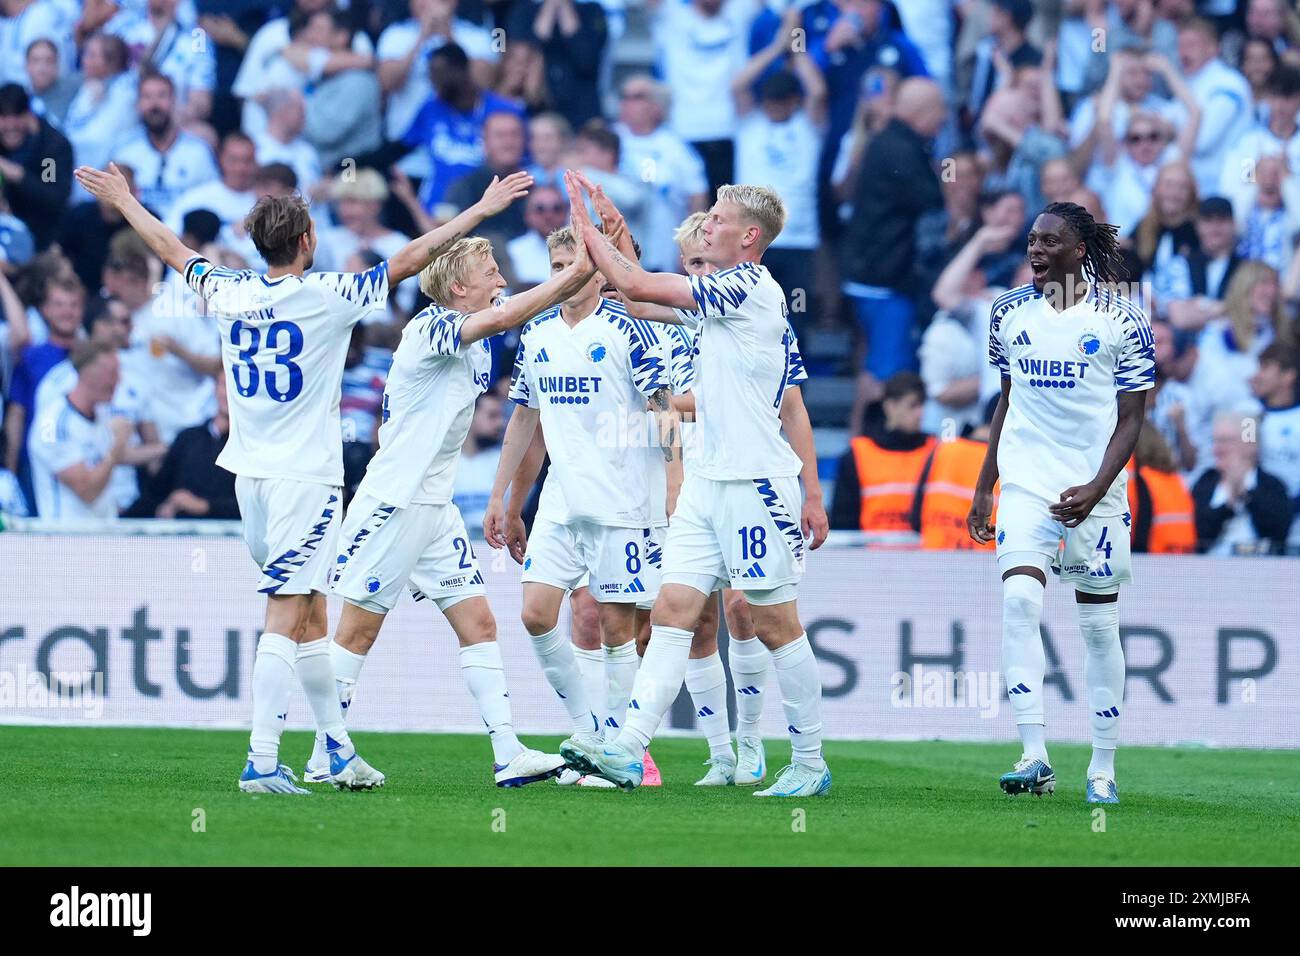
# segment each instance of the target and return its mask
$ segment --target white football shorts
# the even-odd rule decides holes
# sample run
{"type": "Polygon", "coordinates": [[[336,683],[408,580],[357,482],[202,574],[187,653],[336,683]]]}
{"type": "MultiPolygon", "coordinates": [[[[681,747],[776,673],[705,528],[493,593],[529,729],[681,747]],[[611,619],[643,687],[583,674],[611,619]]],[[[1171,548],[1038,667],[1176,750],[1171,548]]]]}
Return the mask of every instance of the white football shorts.
{"type": "Polygon", "coordinates": [[[243,535],[252,557],[262,570],[258,592],[270,595],[300,595],[326,591],[337,547],[343,501],[341,489],[323,484],[284,479],[236,476],[235,488],[242,521],[243,535]]]}
{"type": "Polygon", "coordinates": [[[538,515],[528,541],[521,579],[524,583],[541,583],[570,591],[585,584],[595,601],[606,603],[635,603],[653,600],[659,591],[661,550],[650,529],[612,527],[584,519],[573,519],[563,525],[538,515]]]}
{"type": "Polygon", "coordinates": [[[1047,556],[1059,571],[1061,580],[1079,590],[1100,593],[1113,593],[1122,584],[1132,581],[1131,542],[1131,515],[1127,511],[1117,515],[1099,515],[1095,511],[1076,528],[1067,528],[1051,516],[1047,499],[1019,487],[1003,484],[998,502],[996,533],[996,544],[1000,570],[1006,572],[1003,556],[1032,551],[1047,556]]]}

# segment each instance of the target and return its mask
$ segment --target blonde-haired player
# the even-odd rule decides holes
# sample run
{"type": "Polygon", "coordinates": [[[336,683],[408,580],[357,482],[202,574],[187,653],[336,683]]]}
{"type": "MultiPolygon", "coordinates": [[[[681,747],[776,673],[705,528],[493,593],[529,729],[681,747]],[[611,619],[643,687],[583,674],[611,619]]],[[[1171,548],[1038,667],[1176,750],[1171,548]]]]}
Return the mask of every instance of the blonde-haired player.
{"type": "Polygon", "coordinates": [[[495,622],[461,515],[451,499],[455,472],[478,398],[491,384],[491,353],[488,340],[563,300],[590,281],[594,271],[583,253],[541,285],[503,300],[499,298],[506,285],[486,238],[461,238],[420,274],[420,287],[434,302],[406,324],[385,387],[377,453],[369,465],[346,517],[332,587],[345,601],[333,649],[341,702],[347,707],[362,666],[386,616],[406,588],[416,600],[436,603],[459,638],[461,670],[490,735],[496,786],[513,787],[551,778],[563,768],[560,758],[524,748],[515,734],[495,622]]]}
{"type": "MultiPolygon", "coordinates": [[[[494,548],[509,544],[504,497],[508,485],[524,495],[532,482],[517,481],[518,470],[540,424],[544,429],[551,463],[523,563],[523,621],[546,677],[568,711],[576,739],[594,745],[619,729],[638,665],[633,630],[635,606],[640,598],[658,593],[657,546],[651,535],[650,477],[646,473],[646,448],[636,429],[647,407],[668,414],[670,394],[661,344],[650,324],[631,318],[621,304],[601,297],[599,276],[558,307],[540,313],[522,331],[510,393],[516,407],[504,437],[498,472],[484,522],[485,538],[494,548]],[[566,594],[584,585],[598,604],[606,691],[595,695],[584,683],[570,640],[559,630],[559,613],[566,594]]],[[[586,255],[571,228],[553,232],[547,241],[552,270],[563,269],[571,258],[586,255]]],[[[659,467],[680,474],[680,460],[670,442],[659,459],[659,467]]]]}
{"type": "Polygon", "coordinates": [[[799,480],[804,464],[782,435],[780,409],[789,378],[790,348],[788,313],[783,292],[760,262],[764,251],[781,230],[786,212],[779,197],[766,187],[723,185],[703,227],[705,261],[721,271],[700,276],[647,272],[621,253],[595,229],[581,204],[580,189],[594,195],[596,187],[575,173],[566,177],[578,230],[601,271],[629,301],[634,314],[678,324],[696,312],[700,324],[694,349],[700,437],[697,459],[683,484],[664,547],[663,585],[653,610],[651,640],[635,682],[623,731],[614,742],[590,748],[572,739],[560,747],[567,763],[576,770],[596,773],[628,789],[640,785],[643,770],[641,756],[684,681],[696,622],[710,594],[724,582],[747,593],[758,637],[773,655],[792,741],[793,761],[760,796],[809,796],[827,793],[832,780],[821,754],[821,688],[817,664],[796,612],[797,584],[803,573],[805,534],[824,522],[824,511],[816,500],[801,507],[799,480]]]}

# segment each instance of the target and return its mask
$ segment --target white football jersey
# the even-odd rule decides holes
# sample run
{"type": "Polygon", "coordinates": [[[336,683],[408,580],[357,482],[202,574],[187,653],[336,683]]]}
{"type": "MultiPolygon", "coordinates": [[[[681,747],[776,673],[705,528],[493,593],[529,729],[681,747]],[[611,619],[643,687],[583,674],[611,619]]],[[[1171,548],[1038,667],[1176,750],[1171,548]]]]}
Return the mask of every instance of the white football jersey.
{"type": "Polygon", "coordinates": [[[41,408],[36,415],[29,435],[28,446],[37,513],[41,518],[54,520],[111,519],[119,515],[112,482],[107,483],[97,498],[89,503],[83,501],[56,476],[79,462],[93,468],[105,459],[112,449],[113,437],[108,423],[111,416],[109,405],[97,406],[94,420],[87,418],[63,396],[41,408]]]}
{"type": "Polygon", "coordinates": [[[342,378],[352,327],[388,298],[388,270],[386,260],[361,274],[326,272],[270,278],[254,272],[220,268],[198,256],[185,265],[186,284],[204,299],[218,323],[228,390],[231,433],[216,463],[237,475],[255,478],[284,478],[340,486],[343,480],[342,437],[339,410],[342,378]]]}
{"type": "Polygon", "coordinates": [[[394,356],[384,392],[378,448],[357,491],[399,508],[414,504],[444,504],[451,501],[456,470],[478,398],[491,384],[491,352],[488,338],[464,345],[461,341],[461,328],[469,316],[433,304],[416,315],[405,327],[394,356]]]}
{"type": "Polygon", "coordinates": [[[643,413],[649,395],[669,385],[666,364],[666,349],[650,324],[630,317],[621,304],[604,298],[593,313],[570,328],[558,306],[541,314],[523,327],[510,394],[515,403],[538,409],[551,463],[543,493],[557,481],[567,516],[616,527],[649,527],[650,509],[643,413]]]}
{"type": "MultiPolygon", "coordinates": [[[[1096,475],[1118,420],[1117,393],[1143,391],[1154,387],[1153,337],[1147,316],[1127,298],[1093,287],[1082,301],[1059,314],[1031,284],[1005,292],[992,305],[989,342],[990,362],[1012,381],[1010,404],[999,440],[998,463],[1002,486],[1017,485],[1056,503],[1064,489],[1090,482],[1096,475]]],[[[1127,511],[1126,475],[1123,469],[1093,513],[1108,517],[1127,511]]]]}
{"type": "Polygon", "coordinates": [[[779,408],[791,375],[793,340],[784,293],[765,267],[751,262],[742,264],[708,275],[689,277],[700,322],[693,351],[694,387],[699,433],[699,453],[693,466],[695,473],[712,480],[746,480],[797,475],[801,469],[801,461],[782,435],[779,408]]]}

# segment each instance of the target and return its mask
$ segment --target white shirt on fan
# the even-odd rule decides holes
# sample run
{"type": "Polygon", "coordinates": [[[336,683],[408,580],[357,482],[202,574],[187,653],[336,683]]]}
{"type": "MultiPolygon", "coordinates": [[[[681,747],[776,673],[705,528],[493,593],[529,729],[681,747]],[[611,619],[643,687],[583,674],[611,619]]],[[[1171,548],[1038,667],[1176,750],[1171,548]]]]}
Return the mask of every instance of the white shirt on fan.
{"type": "Polygon", "coordinates": [[[590,520],[606,526],[641,528],[650,527],[650,499],[642,425],[648,396],[669,385],[665,345],[649,323],[630,317],[621,303],[602,298],[595,311],[572,327],[565,321],[558,306],[540,314],[522,328],[510,393],[514,403],[538,410],[551,463],[544,487],[540,515],[558,521],[551,487],[558,484],[565,518],[590,520]]]}
{"type": "Polygon", "coordinates": [[[735,157],[736,182],[770,187],[775,190],[785,203],[788,215],[784,228],[770,246],[775,249],[815,249],[820,241],[817,194],[817,174],[824,132],[801,108],[783,123],[772,122],[758,107],[741,119],[737,130],[735,157]]]}
{"type": "MultiPolygon", "coordinates": [[[[1117,392],[1146,391],[1154,386],[1153,336],[1147,316],[1127,298],[1091,287],[1083,300],[1059,314],[1031,284],[1013,289],[996,299],[990,312],[989,361],[1012,380],[1011,397],[998,448],[998,466],[1003,486],[1016,485],[1054,503],[1065,489],[1087,483],[1096,476],[1118,420],[1117,392]]],[[[1128,511],[1126,473],[1122,470],[1093,512],[1100,516],[1114,516],[1128,511]]]]}
{"type": "Polygon", "coordinates": [[[669,124],[675,133],[688,141],[730,140],[735,132],[736,117],[734,101],[730,93],[730,82],[749,58],[748,37],[750,24],[760,8],[754,0],[725,0],[718,14],[708,18],[687,3],[668,0],[661,5],[653,25],[655,49],[661,74],[672,90],[669,124]]]}
{"type": "Polygon", "coordinates": [[[358,495],[366,494],[391,506],[406,507],[412,504],[446,504],[452,500],[455,475],[474,412],[475,402],[491,383],[491,349],[487,338],[467,344],[461,342],[461,333],[468,316],[435,304],[421,311],[405,326],[387,378],[378,437],[379,447],[358,488],[358,495]]]}
{"type": "Polygon", "coordinates": [[[205,300],[219,327],[224,369],[228,379],[230,434],[216,464],[237,475],[255,478],[286,478],[338,487],[343,482],[342,435],[339,410],[343,370],[353,326],[387,298],[389,290],[387,260],[362,273],[319,272],[302,276],[286,275],[272,279],[257,273],[217,267],[204,257],[188,260],[183,275],[188,285],[205,300]]]}
{"type": "Polygon", "coordinates": [[[60,473],[80,463],[92,468],[104,460],[112,450],[113,438],[109,424],[110,412],[108,405],[97,406],[94,419],[88,418],[72,406],[65,395],[62,400],[47,405],[35,416],[28,446],[38,516],[55,520],[116,519],[118,512],[112,481],[107,482],[99,495],[90,503],[85,502],[57,477],[60,473]]]}
{"type": "Polygon", "coordinates": [[[689,277],[700,322],[693,353],[699,453],[693,471],[706,479],[724,481],[793,476],[801,473],[801,461],[781,433],[780,405],[790,379],[795,345],[783,291],[764,266],[747,262],[715,273],[689,277]]]}

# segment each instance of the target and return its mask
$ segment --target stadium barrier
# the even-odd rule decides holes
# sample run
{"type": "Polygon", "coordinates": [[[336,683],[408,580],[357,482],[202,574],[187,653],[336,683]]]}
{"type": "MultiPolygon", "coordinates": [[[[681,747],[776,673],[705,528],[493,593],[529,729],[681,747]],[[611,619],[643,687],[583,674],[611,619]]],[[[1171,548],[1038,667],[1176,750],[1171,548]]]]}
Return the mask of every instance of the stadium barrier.
{"type": "MultiPolygon", "coordinates": [[[[114,534],[0,533],[0,561],[5,577],[0,633],[0,723],[87,724],[241,728],[247,725],[250,666],[264,611],[255,570],[231,526],[205,525],[154,535],[144,522],[114,534]]],[[[840,739],[1014,740],[1014,729],[999,670],[1000,586],[991,554],[880,551],[848,546],[838,541],[810,555],[799,607],[823,668],[825,734],[840,739]]],[[[1230,747],[1300,747],[1300,642],[1297,637],[1300,559],[1136,556],[1136,583],[1126,590],[1120,613],[1129,671],[1122,732],[1128,744],[1193,744],[1230,747]]],[[[483,727],[459,673],[454,636],[434,607],[404,598],[393,613],[363,673],[349,721],[359,730],[480,732],[483,727]]],[[[526,732],[564,732],[564,713],[545,683],[521,626],[517,565],[479,543],[477,549],[498,625],[517,727],[526,732]]],[[[1049,671],[1046,689],[1050,739],[1087,741],[1089,728],[1081,643],[1070,592],[1054,583],[1049,589],[1044,623],[1049,671]]],[[[785,731],[774,674],[770,676],[763,730],[776,737],[785,731]]],[[[693,710],[684,693],[667,721],[678,732],[693,727],[693,710]]],[[[306,702],[295,695],[288,726],[309,727],[306,702]]]]}

